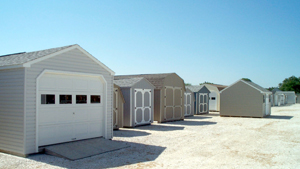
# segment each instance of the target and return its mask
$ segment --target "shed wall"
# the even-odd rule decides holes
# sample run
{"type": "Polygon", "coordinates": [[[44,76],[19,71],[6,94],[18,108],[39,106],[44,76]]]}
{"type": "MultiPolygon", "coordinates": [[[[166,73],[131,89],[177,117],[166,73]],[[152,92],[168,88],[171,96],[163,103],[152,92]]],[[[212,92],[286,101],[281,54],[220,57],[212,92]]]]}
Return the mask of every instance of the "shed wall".
{"type": "MultiPolygon", "coordinates": [[[[120,87],[114,84],[114,90],[115,88],[118,92],[117,93],[117,98],[115,98],[113,99],[117,99],[117,105],[113,105],[116,106],[114,109],[117,108],[117,113],[118,111],[117,118],[116,117],[112,118],[114,119],[113,121],[113,125],[117,123],[117,126],[114,126],[114,129],[118,129],[123,127],[123,121],[124,105],[124,98],[121,90],[120,87]],[[117,119],[117,121],[114,120],[117,119]]],[[[113,96],[115,97],[115,95],[113,96]]]]}
{"type": "Polygon", "coordinates": [[[6,152],[14,154],[23,156],[25,154],[24,151],[24,87],[25,75],[23,67],[18,69],[14,69],[2,70],[0,72],[0,150],[6,152]]]}
{"type": "Polygon", "coordinates": [[[131,118],[132,114],[131,116],[131,107],[130,107],[131,105],[130,104],[132,99],[131,98],[130,88],[121,88],[122,93],[125,101],[124,107],[123,118],[123,126],[130,126],[131,124],[130,125],[131,118]]]}
{"type": "Polygon", "coordinates": [[[161,102],[162,104],[161,97],[161,90],[157,89],[155,89],[154,92],[154,120],[160,122],[161,122],[161,102]]]}
{"type": "Polygon", "coordinates": [[[30,68],[26,68],[27,72],[26,88],[27,86],[26,95],[27,96],[26,103],[26,149],[25,154],[36,153],[36,81],[37,77],[41,74],[43,70],[47,69],[52,70],[66,71],[75,72],[85,73],[100,74],[104,77],[107,82],[107,101],[106,99],[107,107],[107,113],[106,119],[107,123],[106,130],[107,135],[106,139],[112,138],[113,132],[112,118],[113,96],[113,78],[108,71],[101,67],[87,56],[77,49],[72,50],[56,56],[34,64],[30,68]]]}
{"type": "Polygon", "coordinates": [[[263,111],[263,94],[262,94],[257,90],[246,84],[240,81],[223,91],[220,95],[221,99],[220,104],[220,115],[231,116],[245,116],[258,117],[262,117],[264,116],[263,111]]]}

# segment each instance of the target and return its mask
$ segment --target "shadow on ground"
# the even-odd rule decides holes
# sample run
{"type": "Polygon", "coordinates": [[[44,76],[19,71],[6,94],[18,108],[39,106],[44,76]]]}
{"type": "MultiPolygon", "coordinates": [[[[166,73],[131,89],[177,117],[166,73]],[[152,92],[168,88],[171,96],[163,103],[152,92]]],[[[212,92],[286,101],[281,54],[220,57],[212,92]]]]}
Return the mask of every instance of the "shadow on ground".
{"type": "Polygon", "coordinates": [[[289,120],[292,118],[293,118],[293,116],[289,116],[277,115],[271,115],[264,118],[275,119],[289,120]]]}
{"type": "Polygon", "coordinates": [[[119,129],[121,130],[114,130],[113,133],[114,137],[131,137],[146,136],[152,134],[150,133],[141,131],[131,130],[125,130],[119,129]]]}
{"type": "MultiPolygon", "coordinates": [[[[184,128],[185,127],[171,126],[167,126],[163,124],[166,124],[166,123],[162,123],[162,124],[158,124],[143,126],[138,127],[137,129],[142,130],[147,130],[162,131],[170,131],[179,130],[183,130],[184,128]]],[[[169,122],[167,123],[168,124],[169,124],[169,122]]]]}
{"type": "Polygon", "coordinates": [[[186,120],[184,121],[180,121],[170,122],[167,124],[174,125],[180,125],[195,126],[208,125],[212,125],[217,124],[217,122],[203,121],[190,121],[186,120]]]}
{"type": "Polygon", "coordinates": [[[66,168],[108,168],[119,167],[127,165],[146,162],[150,161],[154,161],[167,147],[163,147],[143,144],[129,142],[121,141],[131,147],[123,149],[97,155],[91,157],[73,161],[49,155],[43,154],[39,154],[29,155],[28,159],[43,163],[49,164],[49,165],[61,167],[66,168]]]}
{"type": "Polygon", "coordinates": [[[185,119],[202,119],[213,118],[211,117],[203,116],[199,115],[195,115],[193,116],[185,117],[185,119]]]}

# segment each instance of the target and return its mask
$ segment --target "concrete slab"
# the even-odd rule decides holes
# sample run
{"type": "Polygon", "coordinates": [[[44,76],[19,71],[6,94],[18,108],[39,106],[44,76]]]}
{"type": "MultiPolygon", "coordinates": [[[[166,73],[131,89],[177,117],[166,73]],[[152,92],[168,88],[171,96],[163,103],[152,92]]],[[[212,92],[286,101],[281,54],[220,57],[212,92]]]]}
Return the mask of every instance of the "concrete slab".
{"type": "Polygon", "coordinates": [[[109,140],[102,138],[95,138],[91,139],[83,140],[78,141],[65,143],[54,145],[46,146],[44,147],[46,155],[47,154],[52,155],[68,159],[73,161],[76,160],[89,157],[100,154],[117,150],[124,148],[130,147],[130,146],[123,142],[109,140]]]}

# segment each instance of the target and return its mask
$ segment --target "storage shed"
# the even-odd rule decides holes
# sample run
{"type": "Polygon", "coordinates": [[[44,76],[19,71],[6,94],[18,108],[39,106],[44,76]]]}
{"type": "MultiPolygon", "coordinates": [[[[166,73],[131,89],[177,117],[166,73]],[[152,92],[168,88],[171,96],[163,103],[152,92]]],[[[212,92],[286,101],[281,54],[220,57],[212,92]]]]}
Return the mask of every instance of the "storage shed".
{"type": "Polygon", "coordinates": [[[141,125],[150,124],[153,122],[154,116],[154,111],[153,107],[154,99],[154,86],[146,79],[142,77],[135,77],[137,78],[133,78],[114,80],[114,83],[120,86],[125,101],[124,108],[123,123],[124,127],[133,127],[141,125]]]}
{"type": "Polygon", "coordinates": [[[209,94],[209,111],[220,111],[220,93],[217,87],[213,85],[208,84],[204,84],[207,89],[209,89],[210,93],[209,94]]]}
{"type": "Polygon", "coordinates": [[[119,86],[115,84],[114,85],[113,103],[113,124],[114,130],[116,130],[123,127],[123,123],[124,105],[125,101],[123,95],[119,86]]]}
{"type": "Polygon", "coordinates": [[[205,114],[209,113],[209,96],[210,92],[208,88],[204,85],[194,85],[190,86],[187,86],[187,89],[191,90],[194,94],[195,99],[194,106],[194,114],[205,114]]]}
{"type": "Polygon", "coordinates": [[[37,153],[40,146],[54,144],[98,137],[103,137],[111,140],[113,129],[112,121],[113,79],[114,72],[78,45],[72,45],[33,52],[26,52],[0,56],[0,144],[1,151],[21,156],[25,156],[32,153],[37,153]]]}
{"type": "Polygon", "coordinates": [[[272,91],[272,98],[271,100],[272,106],[280,106],[285,105],[286,101],[285,102],[286,98],[286,95],[282,93],[280,89],[276,88],[275,87],[272,91]]]}
{"type": "Polygon", "coordinates": [[[194,103],[195,101],[193,92],[189,89],[186,88],[186,90],[184,94],[184,115],[185,117],[189,116],[193,116],[194,114],[194,103]]]}
{"type": "Polygon", "coordinates": [[[267,116],[271,114],[271,110],[270,97],[273,93],[266,89],[252,82],[243,80],[241,79],[221,91],[220,94],[221,99],[220,106],[220,116],[238,116],[259,117],[263,117],[267,116]]]}
{"type": "Polygon", "coordinates": [[[286,104],[295,104],[296,102],[296,95],[294,91],[278,91],[274,94],[284,94],[286,96],[285,103],[286,104]]]}
{"type": "Polygon", "coordinates": [[[147,74],[133,75],[129,75],[115,76],[115,80],[120,79],[132,78],[137,77],[143,77],[147,79],[155,87],[154,92],[154,120],[160,122],[158,123],[164,122],[184,119],[184,99],[185,85],[183,79],[175,73],[166,73],[164,74],[147,74]]]}

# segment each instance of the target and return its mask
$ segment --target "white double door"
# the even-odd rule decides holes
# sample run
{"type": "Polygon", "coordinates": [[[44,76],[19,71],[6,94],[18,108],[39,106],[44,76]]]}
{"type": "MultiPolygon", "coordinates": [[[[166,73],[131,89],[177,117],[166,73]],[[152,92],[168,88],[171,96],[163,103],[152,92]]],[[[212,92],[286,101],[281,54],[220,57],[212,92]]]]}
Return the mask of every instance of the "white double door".
{"type": "Polygon", "coordinates": [[[105,92],[104,84],[100,77],[76,75],[45,73],[39,80],[38,86],[37,101],[38,108],[37,109],[38,113],[37,117],[38,137],[38,146],[47,145],[78,140],[103,136],[105,126],[104,119],[104,106],[105,102],[104,90],[105,92]],[[67,102],[61,98],[66,99],[65,95],[69,99],[67,102]],[[48,102],[44,100],[52,99],[48,102]]]}
{"type": "Polygon", "coordinates": [[[135,125],[147,124],[152,122],[153,121],[153,117],[151,115],[152,109],[152,105],[151,100],[152,102],[151,95],[151,89],[136,89],[138,88],[134,89],[134,96],[135,100],[134,105],[134,119],[135,125]]]}
{"type": "Polygon", "coordinates": [[[199,95],[198,101],[199,101],[198,105],[198,109],[199,113],[207,113],[208,109],[207,111],[208,105],[207,107],[208,101],[208,94],[206,93],[199,93],[198,97],[199,95]]]}
{"type": "Polygon", "coordinates": [[[191,93],[184,93],[184,102],[185,112],[185,116],[193,115],[192,114],[192,110],[191,112],[192,105],[191,100],[192,96],[191,98],[191,93]]]}

